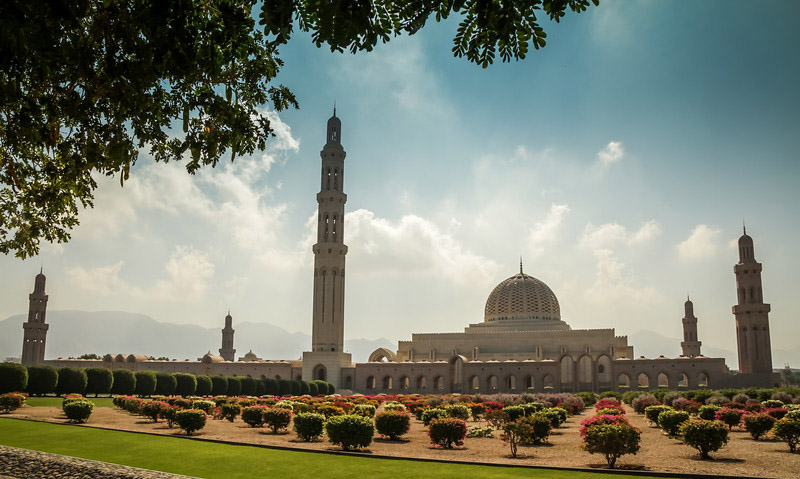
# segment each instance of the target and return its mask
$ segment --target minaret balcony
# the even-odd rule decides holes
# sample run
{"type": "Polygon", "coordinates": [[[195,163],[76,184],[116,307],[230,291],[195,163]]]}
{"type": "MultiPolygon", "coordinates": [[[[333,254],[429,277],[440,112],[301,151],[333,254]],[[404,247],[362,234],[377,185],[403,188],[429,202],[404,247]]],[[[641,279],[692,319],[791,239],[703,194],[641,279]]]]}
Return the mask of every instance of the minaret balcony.
{"type": "Polygon", "coordinates": [[[312,248],[313,254],[331,254],[342,255],[347,254],[348,250],[347,246],[343,244],[334,242],[317,242],[312,248]]]}
{"type": "Polygon", "coordinates": [[[760,303],[754,303],[750,304],[733,305],[732,310],[733,314],[739,314],[768,313],[772,310],[770,304],[760,303]]]}
{"type": "Polygon", "coordinates": [[[336,190],[323,190],[318,193],[316,197],[318,203],[322,203],[328,201],[340,203],[344,204],[347,200],[347,196],[346,194],[336,190]]]}

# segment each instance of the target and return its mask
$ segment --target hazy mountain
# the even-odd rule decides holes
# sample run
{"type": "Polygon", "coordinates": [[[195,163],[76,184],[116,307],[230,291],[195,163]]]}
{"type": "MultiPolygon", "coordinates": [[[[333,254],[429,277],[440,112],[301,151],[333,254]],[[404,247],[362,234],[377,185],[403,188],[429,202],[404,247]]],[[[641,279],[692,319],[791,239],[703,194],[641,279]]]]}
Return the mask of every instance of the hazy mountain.
{"type": "MultiPolygon", "coordinates": [[[[209,351],[217,353],[221,343],[221,328],[204,328],[199,326],[159,322],[146,315],[114,311],[87,312],[83,311],[47,311],[47,321],[50,326],[47,337],[46,358],[75,357],[85,353],[107,354],[132,353],[179,359],[196,359],[209,351]]],[[[246,322],[238,323],[234,320],[235,335],[234,340],[237,358],[251,350],[263,359],[297,359],[310,347],[311,337],[304,333],[293,333],[272,324],[246,322]]],[[[27,315],[14,315],[0,322],[0,360],[21,355],[23,331],[22,325],[27,315]]],[[[354,361],[365,362],[371,352],[380,347],[396,348],[396,344],[382,338],[377,340],[355,339],[345,341],[345,350],[352,353],[354,361]]]]}
{"type": "MultiPolygon", "coordinates": [[[[651,330],[641,330],[628,336],[629,344],[633,346],[636,357],[643,356],[651,358],[662,354],[668,357],[675,357],[680,355],[681,351],[680,345],[681,339],[667,337],[651,330]]],[[[735,344],[731,345],[733,349],[725,349],[710,347],[703,344],[701,348],[702,354],[708,357],[724,357],[729,368],[734,369],[738,368],[738,358],[735,344]]],[[[791,350],[773,349],[773,368],[782,369],[785,364],[800,365],[800,350],[791,350]]]]}

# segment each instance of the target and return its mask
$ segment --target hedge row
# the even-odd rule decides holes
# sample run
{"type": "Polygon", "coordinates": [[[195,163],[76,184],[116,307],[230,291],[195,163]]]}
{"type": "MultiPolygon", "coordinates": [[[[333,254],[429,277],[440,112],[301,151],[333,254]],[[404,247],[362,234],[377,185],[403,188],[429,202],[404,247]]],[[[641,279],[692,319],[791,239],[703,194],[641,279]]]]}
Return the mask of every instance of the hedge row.
{"type": "Polygon", "coordinates": [[[149,396],[153,395],[206,396],[217,396],[312,395],[312,396],[333,394],[335,390],[334,386],[324,381],[305,382],[297,380],[273,379],[256,379],[245,376],[234,377],[197,375],[186,373],[168,373],[149,371],[110,370],[103,368],[78,369],[74,368],[56,368],[49,366],[25,366],[14,363],[0,363],[0,394],[11,392],[26,392],[31,395],[63,394],[105,394],[149,396]]]}

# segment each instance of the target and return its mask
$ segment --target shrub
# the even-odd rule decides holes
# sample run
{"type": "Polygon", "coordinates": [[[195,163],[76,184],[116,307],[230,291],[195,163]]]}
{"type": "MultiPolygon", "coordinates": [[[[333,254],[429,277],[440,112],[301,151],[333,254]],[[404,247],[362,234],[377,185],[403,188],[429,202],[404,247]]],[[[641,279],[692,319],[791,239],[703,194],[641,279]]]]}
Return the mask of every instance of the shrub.
{"type": "Polygon", "coordinates": [[[681,428],[681,433],[683,436],[683,442],[699,451],[702,459],[709,459],[709,452],[714,452],[718,450],[726,444],[728,440],[728,430],[723,423],[716,421],[711,421],[700,419],[685,421],[681,428]]]}
{"type": "Polygon", "coordinates": [[[623,394],[621,399],[625,404],[632,405],[632,401],[637,397],[645,393],[641,391],[628,391],[623,394]]]}
{"type": "Polygon", "coordinates": [[[169,404],[161,401],[145,401],[141,406],[140,412],[144,416],[150,418],[153,422],[157,422],[162,410],[166,407],[169,407],[169,404]]]}
{"type": "Polygon", "coordinates": [[[133,393],[141,397],[146,396],[151,396],[156,392],[157,378],[155,371],[140,371],[135,373],[135,391],[133,393]]]}
{"type": "Polygon", "coordinates": [[[195,392],[196,395],[203,397],[212,395],[213,385],[210,377],[205,375],[197,375],[196,380],[197,384],[195,392]]]}
{"type": "MultiPolygon", "coordinates": [[[[27,391],[29,394],[38,396],[55,393],[58,380],[58,374],[55,368],[48,366],[31,366],[27,368],[28,376],[27,391]]],[[[3,386],[0,386],[1,391],[3,386]]]]}
{"type": "Polygon", "coordinates": [[[87,383],[87,376],[85,370],[65,367],[58,369],[58,381],[56,389],[57,394],[62,395],[71,393],[84,394],[87,383]]]}
{"type": "Polygon", "coordinates": [[[763,410],[764,413],[766,413],[772,417],[777,420],[782,418],[785,417],[788,412],[789,411],[785,408],[768,408],[763,410]]]}
{"type": "Polygon", "coordinates": [[[552,408],[547,408],[542,410],[541,413],[545,415],[550,420],[552,428],[557,428],[561,426],[566,421],[567,417],[567,411],[559,407],[554,407],[552,408]]]}
{"type": "Polygon", "coordinates": [[[293,401],[286,399],[274,403],[274,406],[283,408],[293,410],[295,404],[293,401]]]}
{"type": "Polygon", "coordinates": [[[329,404],[325,404],[318,407],[316,411],[317,412],[324,415],[327,418],[340,415],[345,415],[346,413],[343,408],[329,404]]]}
{"type": "Polygon", "coordinates": [[[227,394],[228,384],[227,378],[223,376],[211,376],[212,389],[211,394],[214,396],[223,396],[227,394]]]}
{"type": "Polygon", "coordinates": [[[622,396],[620,393],[613,391],[605,391],[598,396],[598,399],[613,398],[617,400],[618,401],[622,401],[622,396]]]}
{"type": "Polygon", "coordinates": [[[752,399],[747,394],[741,393],[737,393],[732,396],[732,402],[744,404],[745,404],[752,399]]]}
{"type": "Polygon", "coordinates": [[[156,382],[155,393],[159,395],[170,396],[176,393],[177,385],[177,380],[174,374],[164,372],[156,373],[156,382]]]}
{"type": "Polygon", "coordinates": [[[310,394],[310,383],[305,381],[301,381],[300,384],[300,394],[301,396],[310,394]]]}
{"type": "Polygon", "coordinates": [[[28,369],[21,364],[13,363],[0,363],[0,394],[18,391],[25,391],[28,383],[28,369]]]}
{"type": "Polygon", "coordinates": [[[185,397],[195,395],[198,384],[197,378],[194,374],[184,373],[176,373],[174,375],[176,382],[175,394],[185,397]]]}
{"type": "Polygon", "coordinates": [[[432,443],[436,446],[444,448],[452,448],[454,445],[461,446],[466,435],[467,429],[466,422],[461,419],[445,417],[440,419],[435,419],[430,422],[428,434],[432,443]]]}
{"type": "Polygon", "coordinates": [[[69,420],[73,422],[80,423],[86,422],[90,416],[94,407],[93,403],[87,400],[78,400],[65,403],[62,407],[64,413],[69,420]]]}
{"type": "Polygon", "coordinates": [[[584,410],[585,406],[583,402],[579,397],[572,396],[566,398],[557,404],[557,406],[564,409],[571,415],[577,414],[584,410]]]}
{"type": "Polygon", "coordinates": [[[352,413],[360,416],[367,417],[371,418],[375,416],[376,411],[376,407],[372,405],[368,404],[356,404],[352,412],[352,413]]]}
{"type": "Polygon", "coordinates": [[[160,414],[161,418],[167,421],[168,427],[172,428],[176,422],[176,413],[183,409],[179,408],[181,407],[168,405],[161,408],[160,414]]]}
{"type": "Polygon", "coordinates": [[[110,394],[113,384],[114,377],[111,370],[104,368],[87,368],[85,371],[87,378],[87,382],[85,390],[85,394],[94,394],[96,398],[98,394],[110,394]]]}
{"type": "Polygon", "coordinates": [[[479,421],[483,415],[486,411],[484,404],[480,403],[472,403],[468,405],[473,421],[479,421]]]}
{"type": "Polygon", "coordinates": [[[200,400],[195,400],[191,402],[190,409],[199,409],[203,411],[207,414],[211,414],[216,407],[216,403],[212,401],[200,400]]]}
{"type": "Polygon", "coordinates": [[[607,461],[609,468],[614,468],[617,460],[622,456],[626,454],[635,454],[639,451],[641,432],[636,428],[627,424],[604,424],[592,426],[588,428],[583,439],[582,448],[592,454],[598,453],[603,455],[607,461]]]}
{"type": "Polygon", "coordinates": [[[518,445],[522,443],[526,439],[533,435],[533,428],[531,425],[524,423],[520,420],[516,420],[514,421],[505,423],[503,426],[503,432],[500,437],[505,443],[509,445],[512,457],[516,458],[518,445]]]}
{"type": "Polygon", "coordinates": [[[307,384],[309,389],[308,394],[313,397],[313,396],[317,396],[319,393],[319,389],[317,384],[313,382],[308,382],[307,384]]]}
{"type": "Polygon", "coordinates": [[[272,428],[273,434],[277,434],[278,430],[286,428],[290,424],[292,417],[292,409],[279,408],[275,407],[273,408],[263,408],[263,414],[264,424],[272,428]]]}
{"type": "Polygon", "coordinates": [[[755,413],[751,414],[747,414],[743,416],[742,423],[746,431],[751,434],[751,435],[754,440],[758,440],[765,434],[772,429],[776,421],[776,419],[767,413],[755,413]]]}
{"type": "Polygon", "coordinates": [[[627,418],[625,416],[615,415],[596,415],[581,421],[581,428],[579,432],[580,437],[585,437],[591,427],[602,425],[615,425],[624,424],[629,425],[627,418]]]}
{"type": "Polygon", "coordinates": [[[548,417],[540,413],[536,413],[520,419],[520,422],[527,424],[532,428],[532,434],[523,441],[522,444],[539,444],[548,440],[552,427],[548,417]]]}
{"type": "Polygon", "coordinates": [[[467,431],[466,438],[493,438],[493,427],[483,427],[476,425],[474,426],[469,426],[467,431]]]}
{"type": "Polygon", "coordinates": [[[238,376],[241,387],[239,394],[247,396],[252,396],[256,395],[256,380],[251,377],[245,376],[238,376]]]}
{"type": "Polygon", "coordinates": [[[302,382],[298,380],[290,380],[291,394],[291,395],[296,396],[300,395],[302,387],[301,384],[302,382]]]}
{"type": "Polygon", "coordinates": [[[469,419],[471,414],[468,406],[462,403],[461,403],[444,406],[448,416],[459,419],[465,420],[465,421],[469,419]]]}
{"type": "Polygon", "coordinates": [[[684,398],[679,398],[674,400],[672,405],[674,409],[687,412],[690,414],[697,414],[699,410],[703,405],[697,401],[682,399],[684,398]]]}
{"type": "Polygon", "coordinates": [[[676,436],[680,434],[680,425],[691,418],[687,411],[679,411],[668,409],[660,413],[657,420],[659,427],[661,427],[668,436],[676,436]]]}
{"type": "Polygon", "coordinates": [[[392,401],[391,401],[384,403],[384,410],[387,411],[406,411],[406,406],[400,403],[392,401]]]}
{"type": "Polygon", "coordinates": [[[342,416],[332,416],[325,424],[325,429],[329,439],[332,444],[341,446],[343,450],[348,451],[354,448],[368,447],[371,443],[374,432],[374,427],[371,419],[365,417],[354,415],[344,415],[342,416]]]}
{"type": "MultiPolygon", "coordinates": [[[[625,411],[623,409],[615,407],[610,407],[608,408],[603,408],[596,411],[596,414],[603,415],[625,415],[625,411]]],[[[649,406],[652,407],[654,406],[649,406]]]]}
{"type": "Polygon", "coordinates": [[[764,408],[781,408],[785,406],[784,402],[779,400],[773,399],[769,399],[767,400],[761,402],[761,403],[764,408]]]}
{"type": "Polygon", "coordinates": [[[132,371],[122,369],[112,371],[113,379],[111,393],[119,395],[133,395],[135,392],[136,382],[136,378],[132,371]]]}
{"type": "Polygon", "coordinates": [[[645,416],[650,423],[654,425],[658,425],[658,418],[662,411],[671,410],[673,409],[669,406],[663,405],[657,405],[655,406],[648,406],[644,412],[645,416]]]}
{"type": "Polygon", "coordinates": [[[243,422],[254,428],[258,427],[262,427],[264,423],[263,411],[267,408],[264,406],[249,406],[241,409],[241,417],[243,422]]]}
{"type": "Polygon", "coordinates": [[[428,426],[433,420],[447,417],[446,409],[440,408],[430,408],[423,411],[421,418],[422,421],[425,426],[428,426]]]}
{"type": "Polygon", "coordinates": [[[240,395],[242,391],[241,386],[241,379],[238,377],[227,377],[227,395],[232,397],[236,397],[240,395]]]}
{"type": "Polygon", "coordinates": [[[574,395],[582,400],[585,406],[591,406],[596,403],[598,399],[594,392],[579,392],[574,395]]]}
{"type": "Polygon", "coordinates": [[[719,421],[727,425],[729,431],[731,428],[740,424],[743,413],[741,410],[734,409],[728,408],[723,408],[715,412],[715,420],[719,421]]]}
{"type": "Polygon", "coordinates": [[[220,405],[220,416],[230,422],[234,422],[235,418],[242,412],[242,406],[235,402],[225,402],[220,405]]]}
{"type": "Polygon", "coordinates": [[[793,409],[788,411],[784,418],[788,418],[794,420],[800,420],[800,409],[793,409]]]}
{"type": "Polygon", "coordinates": [[[205,427],[207,416],[204,411],[196,409],[183,409],[185,410],[180,410],[175,413],[175,421],[179,427],[185,431],[186,435],[190,435],[195,432],[205,427]]]}
{"type": "Polygon", "coordinates": [[[294,413],[307,412],[314,412],[314,407],[312,404],[308,404],[304,402],[296,401],[292,401],[292,409],[294,413]]]}
{"type": "Polygon", "coordinates": [[[514,405],[506,406],[503,410],[506,414],[508,418],[507,421],[509,422],[513,422],[525,416],[525,410],[522,406],[514,405]]]}
{"type": "Polygon", "coordinates": [[[623,406],[619,400],[612,398],[602,398],[596,402],[594,406],[596,410],[607,408],[620,408],[623,406]]]}
{"type": "Polygon", "coordinates": [[[544,405],[540,402],[529,402],[521,405],[525,412],[525,417],[541,411],[544,409],[544,405]]]}
{"type": "Polygon", "coordinates": [[[715,420],[716,416],[716,412],[722,409],[722,407],[717,405],[704,405],[699,408],[698,413],[698,417],[705,420],[715,420]]]}
{"type": "Polygon", "coordinates": [[[800,444],[800,420],[797,420],[788,418],[784,418],[775,422],[772,431],[773,435],[782,441],[786,442],[791,453],[797,452],[798,444],[800,444]]]}
{"type": "Polygon", "coordinates": [[[705,404],[708,405],[714,405],[722,407],[727,405],[732,401],[725,396],[720,395],[716,395],[706,399],[705,404]]]}
{"type": "Polygon", "coordinates": [[[489,424],[493,427],[498,429],[502,428],[502,425],[509,421],[509,416],[505,411],[501,410],[488,410],[485,414],[485,418],[489,424]]]}
{"type": "Polygon", "coordinates": [[[397,440],[409,431],[410,427],[410,414],[406,412],[398,410],[391,410],[378,413],[375,417],[375,428],[380,435],[388,437],[391,440],[397,440]]]}
{"type": "Polygon", "coordinates": [[[5,414],[17,409],[24,404],[26,399],[24,394],[16,393],[6,393],[1,395],[0,396],[0,412],[5,414]]]}
{"type": "Polygon", "coordinates": [[[652,394],[647,393],[643,393],[634,398],[631,402],[631,406],[637,414],[643,414],[645,409],[650,406],[661,404],[652,394]]]}
{"type": "Polygon", "coordinates": [[[293,417],[293,429],[302,440],[308,442],[317,440],[322,435],[326,419],[323,415],[316,413],[299,413],[293,417]]]}

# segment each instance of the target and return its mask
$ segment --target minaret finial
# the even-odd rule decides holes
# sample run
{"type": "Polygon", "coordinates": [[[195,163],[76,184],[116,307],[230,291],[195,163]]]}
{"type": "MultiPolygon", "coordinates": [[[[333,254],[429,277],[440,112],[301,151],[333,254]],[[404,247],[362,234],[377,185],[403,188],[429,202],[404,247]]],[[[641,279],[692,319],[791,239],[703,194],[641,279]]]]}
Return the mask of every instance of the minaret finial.
{"type": "Polygon", "coordinates": [[[336,101],[334,100],[333,117],[336,117],[336,101]]]}
{"type": "Polygon", "coordinates": [[[520,256],[520,274],[523,274],[523,263],[522,256],[520,256]]]}
{"type": "Polygon", "coordinates": [[[746,226],[744,218],[743,219],[743,234],[746,235],[746,226]]]}

